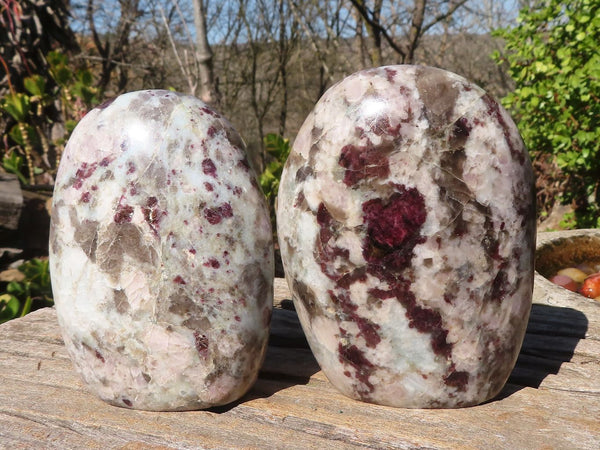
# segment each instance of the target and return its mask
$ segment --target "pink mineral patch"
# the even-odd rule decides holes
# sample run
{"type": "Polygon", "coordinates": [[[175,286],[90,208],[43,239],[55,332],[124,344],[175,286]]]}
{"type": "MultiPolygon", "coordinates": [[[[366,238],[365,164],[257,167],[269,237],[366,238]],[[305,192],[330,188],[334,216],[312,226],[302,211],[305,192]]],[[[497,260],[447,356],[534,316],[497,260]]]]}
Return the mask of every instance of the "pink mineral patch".
{"type": "Polygon", "coordinates": [[[117,207],[117,211],[114,216],[114,223],[121,224],[131,222],[133,217],[134,209],[132,206],[119,204],[117,207]]]}
{"type": "Polygon", "coordinates": [[[363,204],[364,220],[367,225],[369,236],[378,244],[390,248],[398,247],[417,233],[424,222],[426,217],[425,203],[421,194],[414,188],[407,189],[403,186],[399,186],[397,191],[387,200],[379,198],[367,201],[363,204]]]}
{"type": "Polygon", "coordinates": [[[216,178],[216,167],[212,159],[207,158],[202,161],[202,168],[204,173],[213,177],[216,178]]]}
{"type": "Polygon", "coordinates": [[[80,167],[76,172],[75,177],[76,177],[73,183],[73,188],[77,189],[81,188],[84,180],[92,176],[95,171],[97,167],[97,163],[90,164],[83,162],[80,167]]]}
{"type": "Polygon", "coordinates": [[[347,145],[342,148],[339,161],[340,166],[345,167],[344,183],[349,186],[353,185],[364,179],[375,178],[384,178],[388,176],[390,172],[387,154],[392,147],[386,146],[375,146],[371,145],[363,146],[347,145]]]}
{"type": "Polygon", "coordinates": [[[233,216],[233,212],[230,203],[224,203],[219,206],[212,208],[204,208],[204,216],[210,224],[215,225],[220,223],[225,218],[229,218],[233,216]]]}

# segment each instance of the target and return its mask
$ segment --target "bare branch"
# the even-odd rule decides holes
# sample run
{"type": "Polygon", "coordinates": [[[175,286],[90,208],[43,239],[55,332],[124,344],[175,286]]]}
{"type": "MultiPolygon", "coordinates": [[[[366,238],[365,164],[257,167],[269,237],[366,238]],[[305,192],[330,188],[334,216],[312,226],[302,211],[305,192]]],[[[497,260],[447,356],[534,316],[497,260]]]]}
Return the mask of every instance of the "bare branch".
{"type": "Polygon", "coordinates": [[[108,44],[108,40],[105,47],[102,43],[96,29],[94,17],[94,0],[88,0],[86,14],[86,18],[88,22],[95,46],[102,57],[107,57],[109,42],[108,44]]]}
{"type": "Polygon", "coordinates": [[[454,12],[467,3],[468,0],[459,0],[457,1],[451,1],[448,9],[445,13],[441,13],[434,17],[431,22],[426,25],[422,27],[422,34],[426,33],[428,30],[437,24],[449,18],[454,12]]]}
{"type": "Polygon", "coordinates": [[[375,16],[374,12],[370,10],[364,5],[364,1],[360,0],[350,0],[362,17],[374,30],[381,34],[393,50],[400,55],[403,61],[406,57],[406,52],[402,49],[396,43],[385,28],[381,24],[378,17],[375,16]]]}
{"type": "Polygon", "coordinates": [[[188,86],[190,94],[194,95],[197,86],[193,81],[192,76],[188,69],[187,70],[187,65],[184,65],[181,59],[169,27],[169,24],[164,13],[163,7],[159,5],[159,11],[164,24],[167,35],[173,51],[175,57],[182,73],[186,79],[188,86]]]}
{"type": "Polygon", "coordinates": [[[412,20],[408,38],[407,53],[405,62],[412,63],[414,60],[414,55],[419,39],[423,32],[422,28],[425,14],[426,0],[419,0],[415,2],[415,8],[413,12],[412,20]]]}
{"type": "Polygon", "coordinates": [[[316,40],[316,32],[312,28],[310,24],[305,20],[300,11],[296,2],[290,0],[290,5],[292,9],[294,15],[308,37],[310,41],[312,47],[322,67],[329,82],[333,82],[333,78],[324,56],[324,53],[319,47],[316,40]]]}

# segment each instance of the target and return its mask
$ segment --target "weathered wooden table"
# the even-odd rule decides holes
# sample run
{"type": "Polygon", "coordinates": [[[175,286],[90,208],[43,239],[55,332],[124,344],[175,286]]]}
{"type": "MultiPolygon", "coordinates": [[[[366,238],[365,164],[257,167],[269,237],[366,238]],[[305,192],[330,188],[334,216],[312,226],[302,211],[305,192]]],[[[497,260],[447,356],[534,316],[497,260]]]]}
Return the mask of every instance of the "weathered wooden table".
{"type": "Polygon", "coordinates": [[[479,406],[456,410],[413,410],[389,408],[353,401],[341,395],[328,383],[309,350],[294,312],[281,308],[281,300],[290,297],[284,280],[276,279],[276,308],[268,353],[258,381],[251,391],[237,403],[206,411],[167,413],[136,411],[109,406],[87,392],[71,365],[61,339],[54,309],[47,308],[0,326],[0,448],[162,449],[167,448],[281,448],[289,449],[374,447],[379,448],[480,448],[529,449],[533,448],[600,449],[600,304],[555,287],[537,274],[534,303],[525,341],[515,369],[501,394],[495,399],[479,406]]]}

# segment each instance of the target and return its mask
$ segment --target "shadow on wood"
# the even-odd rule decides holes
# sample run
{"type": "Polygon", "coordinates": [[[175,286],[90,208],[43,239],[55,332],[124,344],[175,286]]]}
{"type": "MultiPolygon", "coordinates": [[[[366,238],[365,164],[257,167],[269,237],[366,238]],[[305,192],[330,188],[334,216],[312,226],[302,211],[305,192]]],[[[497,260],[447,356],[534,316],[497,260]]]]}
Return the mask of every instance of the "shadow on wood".
{"type": "MultiPolygon", "coordinates": [[[[318,372],[320,368],[309,347],[297,315],[295,311],[276,308],[273,313],[269,343],[265,359],[260,374],[260,379],[273,379],[288,385],[299,384],[307,384],[311,376],[318,372]]],[[[269,395],[277,392],[273,391],[269,395]]]]}
{"type": "Polygon", "coordinates": [[[268,347],[258,380],[252,388],[246,395],[236,402],[226,405],[209,409],[209,411],[216,413],[225,413],[239,405],[258,398],[268,398],[280,391],[296,385],[305,385],[309,383],[311,376],[318,372],[320,368],[309,347],[295,311],[275,308],[273,313],[268,347]]]}
{"type": "MultiPolygon", "coordinates": [[[[588,327],[588,320],[584,313],[573,308],[552,306],[541,304],[533,304],[523,344],[514,369],[502,391],[491,402],[501,400],[526,387],[538,388],[548,375],[557,374],[562,364],[571,361],[579,340],[585,338],[588,327]]],[[[321,369],[310,351],[295,311],[276,309],[274,313],[268,352],[261,373],[261,381],[272,378],[274,382],[251,391],[254,395],[267,397],[294,384],[307,384],[311,376],[321,369]],[[287,375],[282,379],[281,374],[287,375]]]]}
{"type": "Polygon", "coordinates": [[[509,383],[537,388],[548,375],[557,374],[562,364],[571,361],[580,340],[585,338],[588,327],[588,320],[583,312],[570,308],[533,304],[524,342],[515,367],[509,379],[509,383]]]}
{"type": "Polygon", "coordinates": [[[526,387],[539,388],[545,378],[550,375],[557,375],[562,364],[570,362],[574,355],[579,341],[585,338],[588,327],[588,318],[580,311],[566,307],[561,307],[538,304],[533,304],[524,341],[515,366],[504,388],[491,402],[504,399],[526,387]]]}

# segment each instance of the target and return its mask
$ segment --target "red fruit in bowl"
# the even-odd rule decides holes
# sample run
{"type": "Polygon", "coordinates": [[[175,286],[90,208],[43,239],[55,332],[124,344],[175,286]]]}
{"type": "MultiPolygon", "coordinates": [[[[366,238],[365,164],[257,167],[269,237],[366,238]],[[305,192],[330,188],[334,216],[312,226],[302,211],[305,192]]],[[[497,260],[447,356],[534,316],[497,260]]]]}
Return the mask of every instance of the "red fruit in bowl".
{"type": "Polygon", "coordinates": [[[558,274],[549,279],[550,281],[564,288],[577,293],[578,287],[579,289],[579,284],[569,277],[565,275],[558,274]]]}
{"type": "Polygon", "coordinates": [[[596,273],[591,275],[585,279],[582,286],[579,291],[583,295],[589,298],[595,298],[600,296],[600,273],[596,273]]]}

